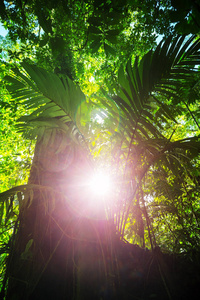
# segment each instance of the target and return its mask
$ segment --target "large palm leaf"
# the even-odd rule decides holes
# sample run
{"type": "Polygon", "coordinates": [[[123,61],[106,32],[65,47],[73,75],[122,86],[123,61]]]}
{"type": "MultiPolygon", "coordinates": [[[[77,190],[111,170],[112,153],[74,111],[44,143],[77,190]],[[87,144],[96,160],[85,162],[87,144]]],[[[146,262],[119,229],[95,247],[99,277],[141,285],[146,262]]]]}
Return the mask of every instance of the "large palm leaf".
{"type": "MultiPolygon", "coordinates": [[[[132,193],[125,199],[121,201],[121,206],[118,219],[121,223],[119,228],[123,234],[130,210],[131,202],[137,194],[143,179],[149,170],[159,164],[163,165],[176,176],[177,172],[184,172],[184,162],[198,155],[200,148],[200,141],[199,137],[193,137],[177,141],[174,140],[176,116],[180,114],[182,107],[174,107],[173,103],[178,103],[182,101],[183,90],[189,90],[194,83],[194,75],[197,74],[197,67],[200,62],[200,40],[195,40],[194,36],[187,38],[183,36],[179,36],[173,39],[171,37],[166,40],[161,42],[154,51],[150,51],[140,60],[136,58],[133,65],[130,59],[125,67],[121,67],[118,74],[118,85],[115,90],[111,95],[106,95],[107,101],[104,97],[103,102],[106,103],[106,109],[108,113],[114,121],[116,112],[113,108],[112,102],[114,101],[120,112],[121,121],[119,131],[121,138],[125,143],[121,150],[120,156],[124,151],[126,156],[125,173],[124,173],[129,182],[135,182],[132,193]],[[167,133],[166,126],[171,129],[167,133]]],[[[153,184],[153,177],[150,182],[153,184]]]]}
{"type": "MultiPolygon", "coordinates": [[[[200,40],[195,40],[194,36],[187,38],[183,36],[178,36],[172,40],[172,36],[166,40],[161,42],[154,51],[150,51],[140,60],[136,58],[134,64],[129,60],[125,67],[121,67],[118,74],[118,85],[114,94],[108,97],[115,101],[121,112],[121,128],[127,132],[127,136],[134,136],[139,139],[157,137],[162,137],[160,129],[170,120],[175,121],[176,111],[172,105],[167,105],[170,99],[180,99],[180,87],[186,87],[190,86],[193,79],[193,75],[196,74],[197,68],[200,62],[200,40]]],[[[114,116],[114,112],[110,106],[109,112],[114,116]]]]}
{"type": "Polygon", "coordinates": [[[174,39],[170,38],[161,42],[154,51],[149,51],[140,61],[136,58],[133,66],[130,59],[126,65],[125,68],[121,67],[118,75],[118,85],[114,95],[107,95],[107,102],[104,98],[102,101],[106,106],[107,110],[114,122],[116,113],[113,109],[112,100],[115,102],[120,111],[121,122],[119,130],[121,134],[121,138],[126,144],[126,154],[128,152],[127,163],[129,159],[134,162],[134,153],[138,158],[138,153],[137,149],[143,149],[142,154],[143,166],[145,163],[142,173],[140,169],[140,178],[152,163],[163,158],[167,161],[164,154],[169,152],[173,147],[176,152],[187,145],[189,154],[193,148],[194,156],[198,154],[199,146],[199,138],[189,138],[183,143],[181,139],[178,143],[173,143],[173,135],[176,130],[174,126],[176,122],[176,117],[180,112],[181,108],[173,105],[175,98],[177,103],[181,102],[183,99],[184,88],[187,92],[194,85],[194,76],[198,71],[197,67],[200,63],[200,39],[196,40],[194,36],[187,38],[184,36],[178,36],[174,39]],[[166,125],[170,128],[169,132],[163,130],[166,125]],[[179,147],[175,146],[179,143],[179,147]]]}
{"type": "Polygon", "coordinates": [[[66,76],[59,77],[59,76],[36,66],[23,62],[21,70],[17,69],[14,69],[11,74],[5,77],[5,80],[10,83],[7,87],[12,97],[16,102],[24,104],[27,110],[27,114],[20,119],[19,129],[26,132],[31,136],[41,135],[46,128],[58,128],[65,131],[69,131],[69,127],[72,128],[75,124],[75,114],[78,107],[84,99],[84,95],[78,86],[70,79],[66,76]]]}

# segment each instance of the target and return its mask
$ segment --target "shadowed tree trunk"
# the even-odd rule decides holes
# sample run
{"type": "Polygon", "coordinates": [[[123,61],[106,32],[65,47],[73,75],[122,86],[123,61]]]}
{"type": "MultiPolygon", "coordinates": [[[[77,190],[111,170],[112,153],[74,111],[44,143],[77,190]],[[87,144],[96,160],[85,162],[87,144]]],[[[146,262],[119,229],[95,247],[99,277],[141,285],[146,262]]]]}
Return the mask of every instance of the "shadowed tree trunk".
{"type": "Polygon", "coordinates": [[[43,138],[37,141],[32,167],[28,184],[29,188],[24,195],[20,204],[19,226],[12,244],[8,264],[8,284],[6,300],[24,300],[63,299],[82,300],[95,299],[103,300],[140,299],[144,300],[150,298],[167,300],[172,299],[188,299],[189,295],[195,295],[198,285],[198,276],[199,266],[190,268],[191,263],[184,262],[183,268],[177,259],[161,253],[158,247],[152,252],[124,242],[117,237],[114,226],[111,221],[105,219],[105,212],[103,206],[96,204],[87,189],[87,178],[92,172],[92,165],[85,150],[59,130],[47,130],[43,138]],[[187,286],[183,285],[184,281],[188,282],[187,286]],[[190,271],[185,273],[186,268],[190,271]]]}
{"type": "Polygon", "coordinates": [[[105,263],[108,255],[111,259],[112,243],[109,222],[104,219],[103,208],[98,207],[94,212],[94,206],[87,190],[86,180],[92,170],[86,151],[59,131],[55,129],[46,131],[42,139],[37,142],[28,185],[36,186],[25,194],[20,211],[18,232],[13,244],[13,248],[9,260],[9,277],[7,295],[7,299],[86,299],[89,293],[91,299],[100,299],[101,294],[106,287],[110,273],[111,264],[105,263]]]}

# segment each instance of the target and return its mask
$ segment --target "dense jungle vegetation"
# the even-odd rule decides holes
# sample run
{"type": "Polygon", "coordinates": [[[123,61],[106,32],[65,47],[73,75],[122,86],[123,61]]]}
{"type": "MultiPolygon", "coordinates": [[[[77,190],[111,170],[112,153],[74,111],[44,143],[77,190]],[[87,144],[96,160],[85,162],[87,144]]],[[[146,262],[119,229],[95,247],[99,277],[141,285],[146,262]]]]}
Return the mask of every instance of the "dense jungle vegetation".
{"type": "Polygon", "coordinates": [[[200,57],[200,0],[139,1],[135,0],[73,0],[0,0],[0,22],[7,32],[6,36],[0,36],[0,182],[0,299],[12,300],[51,299],[71,299],[75,300],[94,299],[193,299],[198,291],[200,280],[200,135],[200,75],[199,71],[200,57]]]}

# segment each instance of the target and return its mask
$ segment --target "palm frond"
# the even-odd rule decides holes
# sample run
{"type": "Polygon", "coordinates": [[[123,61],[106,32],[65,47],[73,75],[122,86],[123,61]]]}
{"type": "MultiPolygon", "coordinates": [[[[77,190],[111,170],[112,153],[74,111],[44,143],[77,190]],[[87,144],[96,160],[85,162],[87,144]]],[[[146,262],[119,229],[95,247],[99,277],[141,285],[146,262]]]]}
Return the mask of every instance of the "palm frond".
{"type": "Polygon", "coordinates": [[[27,111],[27,115],[19,119],[18,129],[29,134],[29,136],[33,137],[43,130],[41,128],[59,128],[68,131],[68,127],[67,124],[71,124],[71,121],[75,126],[75,116],[77,108],[85,98],[84,95],[80,89],[71,79],[66,76],[59,77],[59,76],[36,66],[23,62],[21,65],[22,69],[14,69],[10,75],[5,76],[4,80],[8,82],[7,88],[12,98],[19,103],[23,103],[27,111]]]}
{"type": "MultiPolygon", "coordinates": [[[[180,87],[184,86],[188,87],[194,78],[193,75],[197,72],[197,67],[200,63],[200,39],[195,41],[195,35],[188,39],[184,36],[177,36],[174,40],[170,36],[166,41],[162,41],[154,51],[149,51],[140,61],[136,57],[134,64],[129,60],[124,70],[123,66],[119,69],[118,78],[119,85],[115,94],[111,97],[115,102],[121,111],[122,118],[126,119],[133,129],[135,128],[142,138],[160,137],[162,136],[158,129],[162,127],[163,119],[166,122],[171,121],[175,122],[175,111],[173,106],[166,105],[166,101],[175,98],[180,100],[180,87]],[[160,116],[160,124],[157,119],[158,111],[160,116]],[[144,122],[147,117],[148,113],[148,121],[144,122]]],[[[129,130],[128,125],[126,130],[129,130]]]]}

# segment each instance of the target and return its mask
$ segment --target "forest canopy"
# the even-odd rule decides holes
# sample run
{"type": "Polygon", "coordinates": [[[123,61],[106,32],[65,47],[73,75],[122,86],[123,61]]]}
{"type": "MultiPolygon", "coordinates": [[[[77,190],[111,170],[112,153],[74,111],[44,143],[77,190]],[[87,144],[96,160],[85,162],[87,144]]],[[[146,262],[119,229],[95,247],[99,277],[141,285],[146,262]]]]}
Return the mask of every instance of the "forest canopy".
{"type": "MultiPolygon", "coordinates": [[[[8,33],[5,37],[0,36],[0,77],[1,81],[0,94],[0,235],[1,272],[5,272],[5,262],[11,247],[13,237],[19,228],[20,210],[27,210],[32,204],[39,182],[34,181],[30,174],[36,144],[41,146],[38,156],[47,170],[61,180],[59,192],[70,204],[76,212],[90,216],[98,216],[113,220],[120,238],[144,248],[153,249],[158,246],[165,252],[192,254],[200,248],[200,205],[199,201],[200,167],[200,110],[200,83],[199,78],[200,50],[199,29],[200,6],[199,1],[139,1],[135,0],[107,1],[22,0],[6,1],[1,0],[0,21],[8,33]],[[99,192],[107,188],[104,182],[97,195],[90,189],[87,180],[99,171],[105,170],[112,185],[110,192],[106,194],[99,192]],[[67,191],[65,185],[73,176],[73,190],[67,191]],[[68,164],[68,173],[61,176],[62,166],[68,164]],[[53,151],[56,157],[56,162],[52,157],[53,151]],[[28,196],[30,202],[24,202],[28,196]],[[44,149],[46,157],[41,154],[44,149]]],[[[39,188],[49,186],[55,191],[58,187],[48,181],[39,188]]],[[[56,207],[56,203],[52,196],[49,206],[56,207]]],[[[31,246],[27,239],[27,253],[31,246]]]]}

